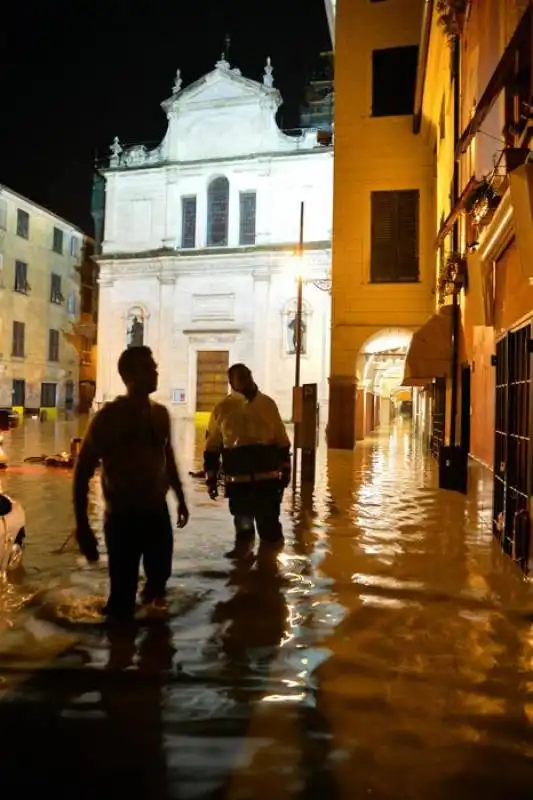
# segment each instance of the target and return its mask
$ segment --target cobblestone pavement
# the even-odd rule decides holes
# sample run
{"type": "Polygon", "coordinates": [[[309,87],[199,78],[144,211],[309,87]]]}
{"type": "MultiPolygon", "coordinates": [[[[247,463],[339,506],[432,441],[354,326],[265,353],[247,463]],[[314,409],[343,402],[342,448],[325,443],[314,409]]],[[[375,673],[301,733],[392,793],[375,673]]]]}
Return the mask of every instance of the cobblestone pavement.
{"type": "MultiPolygon", "coordinates": [[[[96,608],[105,591],[105,569],[86,570],[73,550],[53,555],[72,529],[69,474],[20,464],[25,456],[64,449],[78,424],[41,424],[31,421],[5,438],[12,465],[2,479],[4,487],[25,504],[29,522],[24,580],[0,591],[0,731],[0,788],[28,798],[47,790],[57,798],[164,798],[303,798],[440,800],[529,796],[533,782],[533,608],[531,591],[490,535],[490,475],[473,465],[468,498],[438,491],[435,467],[402,423],[349,453],[319,451],[317,490],[293,501],[288,492],[283,510],[287,545],[279,559],[261,558],[254,564],[232,565],[222,557],[233,536],[224,501],[211,502],[198,483],[187,482],[193,519],[186,531],[176,533],[171,615],[167,620],[142,621],[130,631],[107,632],[99,623],[96,608]]],[[[198,466],[202,433],[183,423],[176,432],[183,473],[198,466]]],[[[101,511],[96,493],[95,520],[101,511]]]]}

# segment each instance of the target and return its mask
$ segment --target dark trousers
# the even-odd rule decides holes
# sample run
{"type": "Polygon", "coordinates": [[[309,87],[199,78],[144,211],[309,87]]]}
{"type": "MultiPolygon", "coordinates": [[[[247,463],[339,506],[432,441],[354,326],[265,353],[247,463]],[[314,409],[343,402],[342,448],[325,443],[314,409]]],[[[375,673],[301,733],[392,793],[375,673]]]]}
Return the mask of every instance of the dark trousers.
{"type": "Polygon", "coordinates": [[[145,600],[149,602],[157,597],[164,596],[167,582],[171,574],[173,545],[173,532],[168,509],[166,505],[146,512],[111,512],[107,515],[105,523],[105,536],[108,555],[108,567],[110,582],[110,593],[106,609],[107,614],[119,617],[131,617],[134,613],[138,586],[140,563],[142,558],[146,582],[143,593],[145,600]]]}
{"type": "Polygon", "coordinates": [[[259,481],[255,483],[228,484],[229,509],[234,519],[237,541],[249,540],[253,541],[256,529],[261,540],[267,542],[279,542],[283,540],[282,527],[279,520],[283,493],[280,482],[276,481],[259,481]]]}

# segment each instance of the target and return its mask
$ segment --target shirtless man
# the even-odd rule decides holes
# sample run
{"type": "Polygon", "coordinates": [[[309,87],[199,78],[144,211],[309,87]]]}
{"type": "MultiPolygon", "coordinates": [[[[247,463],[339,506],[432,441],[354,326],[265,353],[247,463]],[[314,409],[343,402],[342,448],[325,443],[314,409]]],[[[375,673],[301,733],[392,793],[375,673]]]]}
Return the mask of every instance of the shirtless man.
{"type": "Polygon", "coordinates": [[[99,559],[97,541],[88,521],[88,499],[89,483],[98,465],[102,462],[102,487],[106,505],[105,530],[111,593],[103,613],[114,619],[128,619],[134,616],[141,557],[146,578],[142,601],[148,604],[164,601],[167,582],[171,573],[173,534],[166,498],[169,489],[173,489],[178,501],[178,528],[187,525],[189,515],[171,441],[171,428],[169,414],[165,407],[150,400],[150,396],[157,388],[157,367],[149,347],[141,346],[125,350],[118,360],[118,371],[126,387],[126,394],[105,405],[93,418],[80,450],[74,475],[74,502],[76,522],[76,538],[81,551],[90,563],[99,559]]]}

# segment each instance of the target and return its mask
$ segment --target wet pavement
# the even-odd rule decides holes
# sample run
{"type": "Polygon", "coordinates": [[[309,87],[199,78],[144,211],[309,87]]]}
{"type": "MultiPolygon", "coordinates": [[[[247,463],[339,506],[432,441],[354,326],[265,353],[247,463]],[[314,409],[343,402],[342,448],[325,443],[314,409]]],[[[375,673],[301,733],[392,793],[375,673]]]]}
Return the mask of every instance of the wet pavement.
{"type": "MultiPolygon", "coordinates": [[[[32,421],[5,437],[13,467],[1,478],[4,489],[23,501],[29,518],[25,576],[15,585],[0,587],[0,788],[26,798],[47,790],[55,797],[224,798],[236,800],[251,798],[357,798],[425,800],[530,796],[533,779],[533,591],[490,536],[491,475],[473,464],[468,498],[438,490],[436,469],[404,422],[359,446],[355,453],[319,451],[316,489],[295,499],[287,492],[283,517],[287,543],[278,559],[260,552],[256,563],[235,565],[222,557],[233,539],[225,501],[211,502],[198,481],[186,483],[193,518],[185,531],[176,532],[170,618],[143,620],[129,630],[105,631],[97,612],[106,590],[105,566],[88,570],[72,548],[56,553],[72,529],[70,474],[20,463],[25,456],[65,449],[79,423],[42,424],[32,421]]],[[[199,466],[202,432],[184,423],[176,431],[182,474],[199,466]]],[[[92,506],[96,525],[102,516],[97,491],[92,506]]]]}

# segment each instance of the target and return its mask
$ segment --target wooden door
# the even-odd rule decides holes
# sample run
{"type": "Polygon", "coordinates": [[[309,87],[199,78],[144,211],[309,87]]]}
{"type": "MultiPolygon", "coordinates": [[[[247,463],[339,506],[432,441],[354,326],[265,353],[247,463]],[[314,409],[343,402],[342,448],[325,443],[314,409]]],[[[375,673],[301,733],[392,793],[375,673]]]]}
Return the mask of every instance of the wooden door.
{"type": "Polygon", "coordinates": [[[211,412],[216,404],[225,397],[228,392],[228,381],[227,372],[229,365],[229,351],[198,351],[197,357],[196,412],[211,412]]]}

